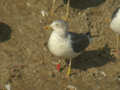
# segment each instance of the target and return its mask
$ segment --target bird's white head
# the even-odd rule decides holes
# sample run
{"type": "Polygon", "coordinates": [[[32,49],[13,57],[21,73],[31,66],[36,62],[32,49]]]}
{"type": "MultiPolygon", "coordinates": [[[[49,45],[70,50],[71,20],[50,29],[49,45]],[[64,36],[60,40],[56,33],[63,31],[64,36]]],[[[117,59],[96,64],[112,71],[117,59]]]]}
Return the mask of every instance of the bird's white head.
{"type": "Polygon", "coordinates": [[[67,32],[69,28],[68,27],[68,23],[62,20],[58,20],[54,21],[49,25],[43,28],[46,30],[53,30],[53,34],[54,32],[55,34],[60,36],[61,37],[66,37],[67,36],[67,32]]]}
{"type": "Polygon", "coordinates": [[[68,23],[62,20],[57,20],[53,22],[52,23],[50,26],[54,31],[60,32],[64,32],[68,30],[68,23]]]}

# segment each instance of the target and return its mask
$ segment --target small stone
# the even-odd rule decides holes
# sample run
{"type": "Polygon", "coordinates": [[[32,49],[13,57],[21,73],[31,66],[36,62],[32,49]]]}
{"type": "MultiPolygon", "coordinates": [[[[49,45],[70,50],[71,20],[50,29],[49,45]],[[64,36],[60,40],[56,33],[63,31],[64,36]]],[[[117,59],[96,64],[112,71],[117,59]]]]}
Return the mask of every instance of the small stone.
{"type": "Polygon", "coordinates": [[[47,51],[47,47],[44,47],[43,50],[46,51],[47,51]]]}
{"type": "Polygon", "coordinates": [[[6,90],[11,90],[11,85],[9,83],[5,85],[6,90]]]}
{"type": "Polygon", "coordinates": [[[77,88],[76,87],[72,85],[68,85],[65,89],[66,90],[77,90],[77,88]]]}
{"type": "Polygon", "coordinates": [[[50,77],[54,78],[56,76],[55,73],[54,73],[50,71],[48,74],[50,77]]]}
{"type": "Polygon", "coordinates": [[[106,74],[106,73],[102,71],[100,71],[100,74],[104,76],[105,78],[106,74]]]}
{"type": "Polygon", "coordinates": [[[25,4],[30,7],[32,5],[28,2],[25,4]]]}
{"type": "Polygon", "coordinates": [[[48,16],[48,13],[44,10],[42,10],[41,13],[42,16],[45,17],[43,16],[48,16]]]}

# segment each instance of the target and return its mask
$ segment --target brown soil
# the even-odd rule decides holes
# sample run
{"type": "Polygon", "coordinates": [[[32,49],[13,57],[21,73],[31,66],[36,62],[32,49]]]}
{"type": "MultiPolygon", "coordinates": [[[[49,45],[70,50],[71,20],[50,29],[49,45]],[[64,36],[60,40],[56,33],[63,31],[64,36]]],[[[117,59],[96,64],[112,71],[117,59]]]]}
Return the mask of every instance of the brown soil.
{"type": "MultiPolygon", "coordinates": [[[[66,67],[60,72],[56,72],[56,63],[59,58],[52,55],[46,47],[45,43],[46,43],[50,35],[51,31],[47,31],[43,30],[43,27],[51,22],[64,16],[66,11],[65,6],[61,4],[63,4],[62,0],[57,0],[56,6],[56,10],[53,17],[49,16],[42,16],[41,13],[43,10],[49,13],[52,4],[52,0],[0,0],[0,58],[0,90],[4,90],[3,89],[8,82],[11,86],[12,90],[65,90],[69,84],[77,88],[77,90],[119,90],[120,86],[120,60],[110,53],[111,48],[115,48],[116,39],[115,34],[109,27],[109,23],[110,23],[108,19],[111,19],[112,14],[115,9],[119,6],[120,0],[71,0],[70,6],[70,15],[69,19],[70,31],[80,33],[87,32],[90,28],[92,35],[96,35],[99,37],[94,38],[93,43],[91,43],[87,50],[80,55],[72,61],[72,73],[69,79],[64,78],[66,73],[67,67],[66,67]]],[[[64,58],[62,66],[64,67],[64,58]]]]}

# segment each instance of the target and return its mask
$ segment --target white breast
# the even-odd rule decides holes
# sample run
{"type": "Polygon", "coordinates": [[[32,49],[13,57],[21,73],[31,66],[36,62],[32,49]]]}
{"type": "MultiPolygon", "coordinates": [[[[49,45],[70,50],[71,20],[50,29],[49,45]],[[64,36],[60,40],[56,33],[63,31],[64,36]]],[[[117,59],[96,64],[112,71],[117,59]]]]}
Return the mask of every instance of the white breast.
{"type": "Polygon", "coordinates": [[[73,57],[76,56],[76,53],[72,51],[74,50],[71,48],[71,43],[70,45],[71,41],[71,40],[67,38],[66,39],[62,38],[54,32],[53,31],[49,39],[48,46],[48,47],[52,54],[56,55],[57,56],[69,57],[73,57]]]}
{"type": "Polygon", "coordinates": [[[110,25],[111,29],[115,32],[120,33],[120,10],[115,18],[114,17],[110,25]]]}

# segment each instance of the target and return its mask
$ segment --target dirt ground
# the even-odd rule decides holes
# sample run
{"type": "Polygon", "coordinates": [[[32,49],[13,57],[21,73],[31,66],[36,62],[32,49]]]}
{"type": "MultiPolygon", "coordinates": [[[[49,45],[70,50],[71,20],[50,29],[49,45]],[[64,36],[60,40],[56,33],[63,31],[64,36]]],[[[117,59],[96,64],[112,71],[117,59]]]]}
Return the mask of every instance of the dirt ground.
{"type": "Polygon", "coordinates": [[[98,35],[93,40],[93,41],[86,50],[72,61],[72,73],[69,79],[64,78],[66,73],[67,68],[64,59],[62,59],[62,68],[61,72],[56,72],[56,64],[59,58],[52,55],[51,54],[45,45],[50,35],[51,31],[45,31],[43,28],[44,26],[57,19],[61,19],[65,14],[66,10],[62,0],[57,0],[56,5],[54,16],[49,16],[49,12],[52,4],[52,0],[0,0],[0,90],[6,90],[4,86],[8,84],[11,86],[11,90],[69,90],[73,89],[65,89],[70,85],[74,87],[78,90],[119,90],[120,86],[120,61],[118,56],[116,59],[116,56],[111,54],[110,50],[116,47],[116,39],[115,34],[109,27],[110,21],[113,11],[120,5],[120,0],[71,0],[70,7],[70,14],[69,21],[70,31],[81,33],[91,30],[92,35],[98,35]]]}

